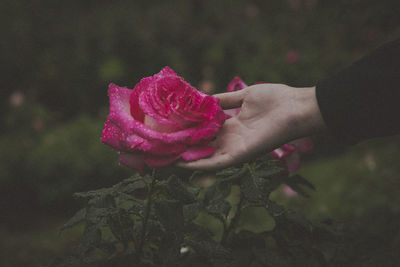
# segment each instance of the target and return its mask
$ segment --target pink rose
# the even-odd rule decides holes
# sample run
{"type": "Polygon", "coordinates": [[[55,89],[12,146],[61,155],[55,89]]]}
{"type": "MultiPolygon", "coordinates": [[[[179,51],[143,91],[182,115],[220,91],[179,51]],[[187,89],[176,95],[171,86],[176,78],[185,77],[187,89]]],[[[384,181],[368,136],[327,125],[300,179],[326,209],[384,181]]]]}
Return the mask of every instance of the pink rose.
{"type": "Polygon", "coordinates": [[[309,154],[313,151],[314,145],[311,138],[307,137],[297,139],[293,141],[278,148],[271,152],[271,155],[278,159],[281,159],[281,164],[289,173],[293,173],[297,171],[300,167],[300,158],[302,154],[309,154]]]}
{"type": "MultiPolygon", "coordinates": [[[[280,165],[285,168],[286,172],[292,173],[296,171],[300,168],[300,154],[308,154],[312,152],[314,145],[310,137],[306,137],[295,140],[276,149],[269,153],[276,158],[281,160],[280,165]]],[[[227,88],[227,92],[237,91],[247,87],[247,86],[240,77],[234,77],[234,79],[229,83],[227,88]]],[[[237,115],[240,111],[240,107],[236,109],[232,109],[224,111],[229,115],[233,116],[237,115]]],[[[259,82],[255,84],[261,84],[259,82]]]]}
{"type": "Polygon", "coordinates": [[[299,53],[293,50],[291,50],[287,52],[285,56],[285,62],[290,64],[294,64],[298,62],[300,58],[300,57],[299,53]]]}
{"type": "Polygon", "coordinates": [[[152,167],[160,167],[168,165],[181,158],[187,161],[191,161],[210,156],[216,148],[210,146],[210,142],[220,129],[227,117],[222,110],[218,103],[218,99],[200,92],[186,82],[169,67],[165,67],[163,70],[151,77],[144,78],[135,86],[133,90],[111,84],[109,86],[110,110],[102,134],[101,141],[119,151],[121,163],[133,169],[143,171],[145,165],[152,167]]]}

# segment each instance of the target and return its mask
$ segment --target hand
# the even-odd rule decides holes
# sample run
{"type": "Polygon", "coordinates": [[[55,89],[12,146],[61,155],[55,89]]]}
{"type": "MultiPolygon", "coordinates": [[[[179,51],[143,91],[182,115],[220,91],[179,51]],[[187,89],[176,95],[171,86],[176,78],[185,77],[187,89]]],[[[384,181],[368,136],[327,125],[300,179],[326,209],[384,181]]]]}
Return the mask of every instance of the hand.
{"type": "Polygon", "coordinates": [[[177,165],[184,168],[210,170],[219,169],[249,160],[260,152],[265,151],[271,151],[285,143],[301,137],[307,136],[319,131],[325,127],[319,109],[317,101],[315,97],[315,87],[299,88],[295,88],[280,84],[257,84],[235,92],[219,94],[214,96],[220,99],[220,104],[223,109],[241,108],[240,113],[225,122],[215,141],[216,151],[211,157],[191,162],[179,162],[177,165]]]}

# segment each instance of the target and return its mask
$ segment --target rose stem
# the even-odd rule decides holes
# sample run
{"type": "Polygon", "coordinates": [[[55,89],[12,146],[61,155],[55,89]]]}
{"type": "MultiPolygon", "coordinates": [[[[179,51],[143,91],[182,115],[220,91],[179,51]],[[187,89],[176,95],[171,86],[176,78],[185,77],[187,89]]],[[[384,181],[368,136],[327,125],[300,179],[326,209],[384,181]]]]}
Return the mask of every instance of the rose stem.
{"type": "Polygon", "coordinates": [[[147,229],[147,225],[149,217],[151,206],[152,195],[155,182],[156,181],[155,176],[156,171],[154,168],[152,171],[152,179],[151,183],[148,188],[148,191],[146,204],[144,217],[143,221],[143,225],[140,242],[137,253],[138,253],[138,257],[140,258],[142,253],[143,247],[145,240],[146,233],[147,229]]]}

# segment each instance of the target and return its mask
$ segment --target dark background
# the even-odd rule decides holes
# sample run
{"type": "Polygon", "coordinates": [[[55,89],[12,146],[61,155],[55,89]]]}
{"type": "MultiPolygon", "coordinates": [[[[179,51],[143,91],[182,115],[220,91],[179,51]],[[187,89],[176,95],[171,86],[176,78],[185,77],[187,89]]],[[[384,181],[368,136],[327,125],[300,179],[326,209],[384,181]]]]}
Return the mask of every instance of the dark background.
{"type": "MultiPolygon", "coordinates": [[[[130,175],[131,171],[118,165],[116,153],[99,142],[102,127],[108,110],[107,85],[111,82],[132,88],[142,77],[151,75],[168,65],[194,86],[210,93],[224,91],[227,84],[235,75],[239,75],[249,84],[259,81],[288,84],[292,86],[312,86],[320,79],[339,70],[378,46],[399,36],[400,30],[399,2],[394,0],[354,0],[344,1],[310,0],[262,1],[218,0],[133,1],[75,0],[64,1],[36,0],[1,0],[0,5],[0,88],[0,266],[19,266],[34,265],[56,256],[61,256],[78,240],[79,230],[58,236],[58,227],[80,206],[72,198],[72,193],[111,185],[130,175]]],[[[378,236],[393,236],[388,242],[398,242],[400,232],[387,227],[387,219],[393,224],[399,222],[400,144],[398,136],[368,142],[349,148],[339,146],[330,137],[316,137],[316,153],[308,159],[301,172],[317,185],[318,190],[310,200],[276,197],[316,220],[326,217],[343,218],[359,222],[376,218],[365,231],[378,236]]]]}

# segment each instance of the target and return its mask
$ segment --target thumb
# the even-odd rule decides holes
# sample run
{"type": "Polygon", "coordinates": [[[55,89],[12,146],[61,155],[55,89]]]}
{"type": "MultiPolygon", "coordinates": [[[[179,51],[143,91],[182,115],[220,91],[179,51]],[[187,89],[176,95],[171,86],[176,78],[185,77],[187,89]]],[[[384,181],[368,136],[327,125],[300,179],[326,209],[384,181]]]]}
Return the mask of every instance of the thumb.
{"type": "Polygon", "coordinates": [[[244,99],[247,94],[247,89],[242,89],[244,90],[235,91],[233,92],[223,93],[212,95],[215,97],[219,99],[220,101],[219,103],[223,110],[224,109],[230,109],[237,108],[241,107],[242,104],[244,99]]]}

